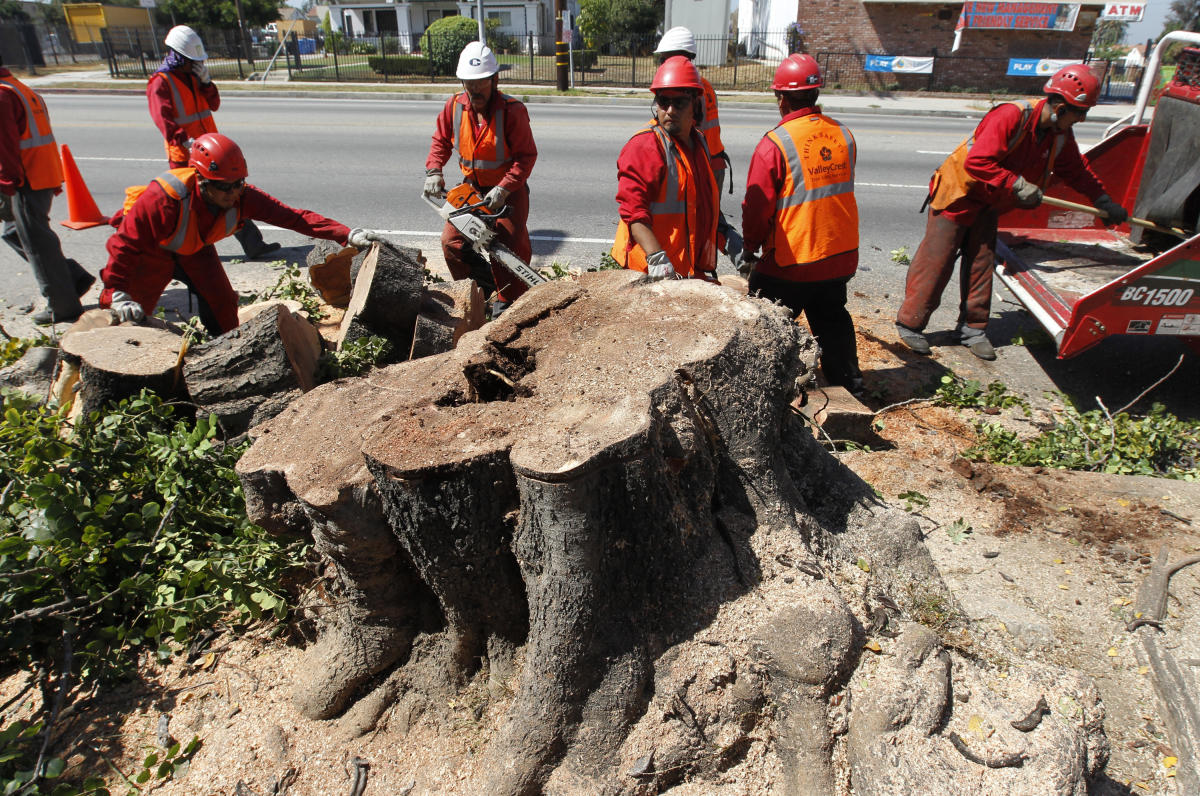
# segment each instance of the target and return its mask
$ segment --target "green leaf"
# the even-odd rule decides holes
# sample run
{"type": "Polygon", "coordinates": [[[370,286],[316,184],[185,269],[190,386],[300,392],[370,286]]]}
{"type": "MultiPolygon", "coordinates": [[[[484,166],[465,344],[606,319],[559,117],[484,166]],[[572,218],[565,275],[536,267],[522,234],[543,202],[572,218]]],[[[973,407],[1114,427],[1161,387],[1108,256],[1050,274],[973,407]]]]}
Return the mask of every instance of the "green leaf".
{"type": "Polygon", "coordinates": [[[43,773],[44,778],[55,779],[62,775],[65,768],[65,761],[60,758],[53,758],[46,762],[43,773]]]}

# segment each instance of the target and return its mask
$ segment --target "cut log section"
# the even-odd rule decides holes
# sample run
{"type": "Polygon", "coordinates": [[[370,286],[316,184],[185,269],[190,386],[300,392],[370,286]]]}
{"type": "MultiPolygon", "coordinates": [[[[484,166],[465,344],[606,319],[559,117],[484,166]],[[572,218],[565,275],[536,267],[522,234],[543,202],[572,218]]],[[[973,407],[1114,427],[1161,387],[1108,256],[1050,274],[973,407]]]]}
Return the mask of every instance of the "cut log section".
{"type": "Polygon", "coordinates": [[[423,292],[424,270],[422,263],[412,254],[416,250],[398,247],[386,242],[376,242],[369,250],[355,279],[352,295],[340,329],[337,345],[339,351],[347,342],[369,336],[381,336],[392,342],[395,351],[401,356],[411,350],[414,324],[419,311],[423,292]]]}
{"type": "Polygon", "coordinates": [[[222,336],[192,349],[186,359],[183,371],[189,395],[204,411],[216,414],[227,434],[237,435],[277,414],[297,396],[313,387],[317,362],[322,350],[320,338],[312,324],[291,312],[281,303],[261,311],[247,322],[222,336]]]}
{"type": "Polygon", "coordinates": [[[352,285],[351,271],[352,261],[359,252],[355,247],[349,246],[343,247],[334,241],[320,240],[313,246],[306,258],[310,283],[321,295],[324,302],[336,307],[345,308],[350,301],[352,285]]]}
{"type": "Polygon", "coordinates": [[[415,324],[412,347],[409,358],[413,359],[451,350],[455,347],[462,335],[469,331],[480,328],[485,321],[485,303],[482,291],[473,280],[466,279],[434,284],[426,288],[415,324]]]}
{"type": "Polygon", "coordinates": [[[105,406],[136,395],[143,389],[151,390],[165,399],[183,396],[183,382],[178,371],[183,338],[170,331],[139,326],[115,326],[68,334],[61,341],[61,354],[64,360],[79,367],[81,409],[85,415],[105,406]]]}

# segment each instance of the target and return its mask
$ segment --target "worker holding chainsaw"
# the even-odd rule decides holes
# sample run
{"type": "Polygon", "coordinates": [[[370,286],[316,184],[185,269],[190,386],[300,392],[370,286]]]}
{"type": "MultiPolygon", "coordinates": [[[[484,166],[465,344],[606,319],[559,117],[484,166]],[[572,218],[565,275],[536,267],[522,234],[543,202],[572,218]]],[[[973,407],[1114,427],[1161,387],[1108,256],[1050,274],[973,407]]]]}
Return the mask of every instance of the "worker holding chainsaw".
{"type": "Polygon", "coordinates": [[[449,221],[444,227],[441,240],[447,265],[455,279],[473,278],[487,294],[493,294],[492,311],[493,318],[528,289],[529,284],[513,272],[514,268],[528,272],[532,251],[527,225],[530,204],[527,182],[537,157],[527,109],[520,101],[498,91],[498,63],[491,49],[481,42],[471,42],[461,51],[456,73],[464,88],[447,101],[438,117],[426,163],[425,195],[438,198],[447,191],[442,168],[455,152],[464,182],[477,191],[491,217],[487,221],[496,233],[488,251],[496,256],[486,261],[473,242],[449,221]]]}
{"type": "MultiPolygon", "coordinates": [[[[202,39],[193,29],[184,24],[170,28],[165,38],[167,54],[158,70],[150,77],[146,89],[150,117],[163,135],[169,169],[187,168],[191,141],[201,135],[218,131],[213,115],[221,103],[219,91],[210,76],[206,62],[208,57],[202,39]]],[[[267,243],[253,222],[247,221],[235,235],[249,260],[261,260],[282,247],[277,242],[267,243]]],[[[119,216],[113,223],[119,223],[119,216]]]]}
{"type": "Polygon", "coordinates": [[[626,143],[617,159],[619,223],[611,254],[622,267],[644,272],[654,279],[696,277],[716,282],[718,189],[705,139],[698,126],[703,117],[702,85],[697,69],[687,57],[673,56],[658,67],[650,88],[654,95],[653,119],[626,143]]]}
{"type": "Polygon", "coordinates": [[[199,298],[199,316],[207,330],[216,336],[238,326],[238,300],[213,244],[233,234],[249,219],[256,219],[312,237],[365,248],[380,237],[373,230],[353,229],[311,211],[292,208],[246,182],[248,167],[239,146],[225,135],[207,132],[192,142],[188,167],[166,171],[140,191],[127,192],[127,207],[119,226],[108,242],[109,261],[100,274],[104,284],[99,304],[114,311],[122,321],[137,321],[153,311],[170,280],[182,280],[199,298]]]}
{"type": "Polygon", "coordinates": [[[749,272],[749,293],[784,304],[794,316],[804,315],[821,348],[821,367],[828,383],[861,395],[864,386],[858,360],[853,320],[846,308],[848,283],[858,269],[859,221],[854,188],[857,143],[847,127],[820,112],[816,105],[823,82],[817,61],[807,54],[790,54],[778,67],[771,84],[782,121],[761,139],[750,162],[742,208],[742,226],[745,244],[741,270],[749,272]]]}
{"type": "Polygon", "coordinates": [[[1059,70],[1046,81],[1043,100],[1000,104],[987,113],[972,134],[934,172],[925,204],[929,210],[925,234],[909,266],[904,300],[895,321],[899,339],[918,354],[930,354],[930,345],[923,332],[953,272],[955,260],[961,257],[958,332],[960,342],[981,359],[994,360],[997,356],[985,333],[990,312],[992,273],[999,215],[1014,208],[1031,209],[1040,204],[1052,172],[1107,214],[1105,223],[1112,225],[1126,222],[1129,213],[1113,200],[1080,153],[1072,129],[1098,101],[1100,82],[1084,64],[1072,64],[1059,70]]]}

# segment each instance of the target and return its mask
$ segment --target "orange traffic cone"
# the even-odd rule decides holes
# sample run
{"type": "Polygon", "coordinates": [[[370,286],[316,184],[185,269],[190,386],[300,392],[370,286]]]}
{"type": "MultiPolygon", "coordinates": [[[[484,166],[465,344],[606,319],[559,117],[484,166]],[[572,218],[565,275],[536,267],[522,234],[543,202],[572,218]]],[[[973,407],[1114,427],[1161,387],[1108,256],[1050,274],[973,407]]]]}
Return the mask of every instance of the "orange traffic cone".
{"type": "Polygon", "coordinates": [[[69,219],[61,222],[64,226],[74,229],[83,229],[108,223],[108,217],[101,214],[84,181],[75,163],[68,146],[64,144],[62,148],[62,161],[68,206],[69,219]]]}

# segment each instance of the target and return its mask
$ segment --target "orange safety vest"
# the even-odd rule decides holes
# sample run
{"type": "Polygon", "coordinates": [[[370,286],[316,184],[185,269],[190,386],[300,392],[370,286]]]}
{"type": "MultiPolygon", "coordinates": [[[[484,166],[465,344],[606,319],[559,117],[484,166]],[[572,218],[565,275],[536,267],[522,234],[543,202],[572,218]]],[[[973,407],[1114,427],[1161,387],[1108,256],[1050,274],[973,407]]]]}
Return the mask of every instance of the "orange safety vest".
{"type": "Polygon", "coordinates": [[[158,243],[164,248],[181,255],[189,255],[232,235],[242,224],[240,205],[231,208],[208,229],[207,233],[201,233],[193,209],[194,189],[197,178],[196,169],[188,167],[168,170],[154,179],[169,197],[181,203],[176,227],[172,234],[158,243]]]}
{"type": "Polygon", "coordinates": [[[501,101],[486,124],[477,131],[468,114],[464,113],[465,106],[457,100],[464,93],[460,92],[453,100],[453,145],[459,156],[459,165],[465,180],[471,182],[478,188],[489,188],[498,185],[507,173],[513,161],[509,155],[505,134],[505,118],[507,105],[519,101],[508,95],[499,93],[501,101]]]}
{"type": "Polygon", "coordinates": [[[766,134],[784,156],[786,167],[783,184],[777,196],[773,230],[764,247],[774,250],[774,262],[781,267],[796,267],[857,249],[859,245],[858,214],[854,190],[856,143],[848,128],[827,116],[815,113],[782,123],[766,134]]]}
{"type": "Polygon", "coordinates": [[[721,155],[726,150],[721,140],[716,93],[708,79],[700,78],[703,88],[704,110],[704,118],[698,127],[705,138],[711,156],[715,158],[721,155]]]}
{"type": "MultiPolygon", "coordinates": [[[[698,179],[708,179],[711,196],[717,197],[716,181],[708,164],[710,158],[704,136],[699,137],[705,168],[699,170],[699,163],[692,163],[677,146],[673,138],[663,130],[655,120],[634,135],[654,134],[662,151],[666,168],[666,175],[650,208],[652,230],[681,277],[696,276],[698,271],[710,272],[716,269],[715,227],[718,214],[714,208],[710,229],[700,231],[701,251],[693,249],[693,231],[697,229],[698,179]]],[[[618,263],[627,269],[647,272],[646,253],[633,239],[627,222],[620,220],[611,253],[618,263]]]]}
{"type": "MultiPolygon", "coordinates": [[[[973,132],[956,148],[938,168],[931,177],[928,204],[934,211],[941,212],[959,199],[968,195],[979,182],[966,168],[966,160],[975,141],[973,132]]],[[[1015,105],[1021,109],[1020,123],[1010,136],[1001,162],[1009,157],[1038,121],[1034,116],[1034,107],[1027,99],[1020,102],[1006,104],[1015,105]]],[[[1065,143],[1066,132],[1056,134],[1045,170],[1037,184],[1044,191],[1049,181],[1055,161],[1065,143]]]]}
{"type": "Polygon", "coordinates": [[[40,96],[13,76],[0,77],[0,84],[12,90],[22,102],[25,110],[25,127],[21,130],[19,142],[20,156],[27,184],[32,191],[60,187],[63,181],[62,165],[46,108],[40,96]]]}
{"type": "MultiPolygon", "coordinates": [[[[217,129],[212,110],[203,96],[196,91],[193,79],[189,76],[186,82],[168,70],[154,73],[150,79],[161,77],[166,80],[171,92],[174,115],[172,121],[186,132],[189,138],[193,139],[206,133],[216,133],[217,129]]],[[[168,140],[165,144],[168,160],[172,162],[187,162],[190,154],[168,140]]]]}

